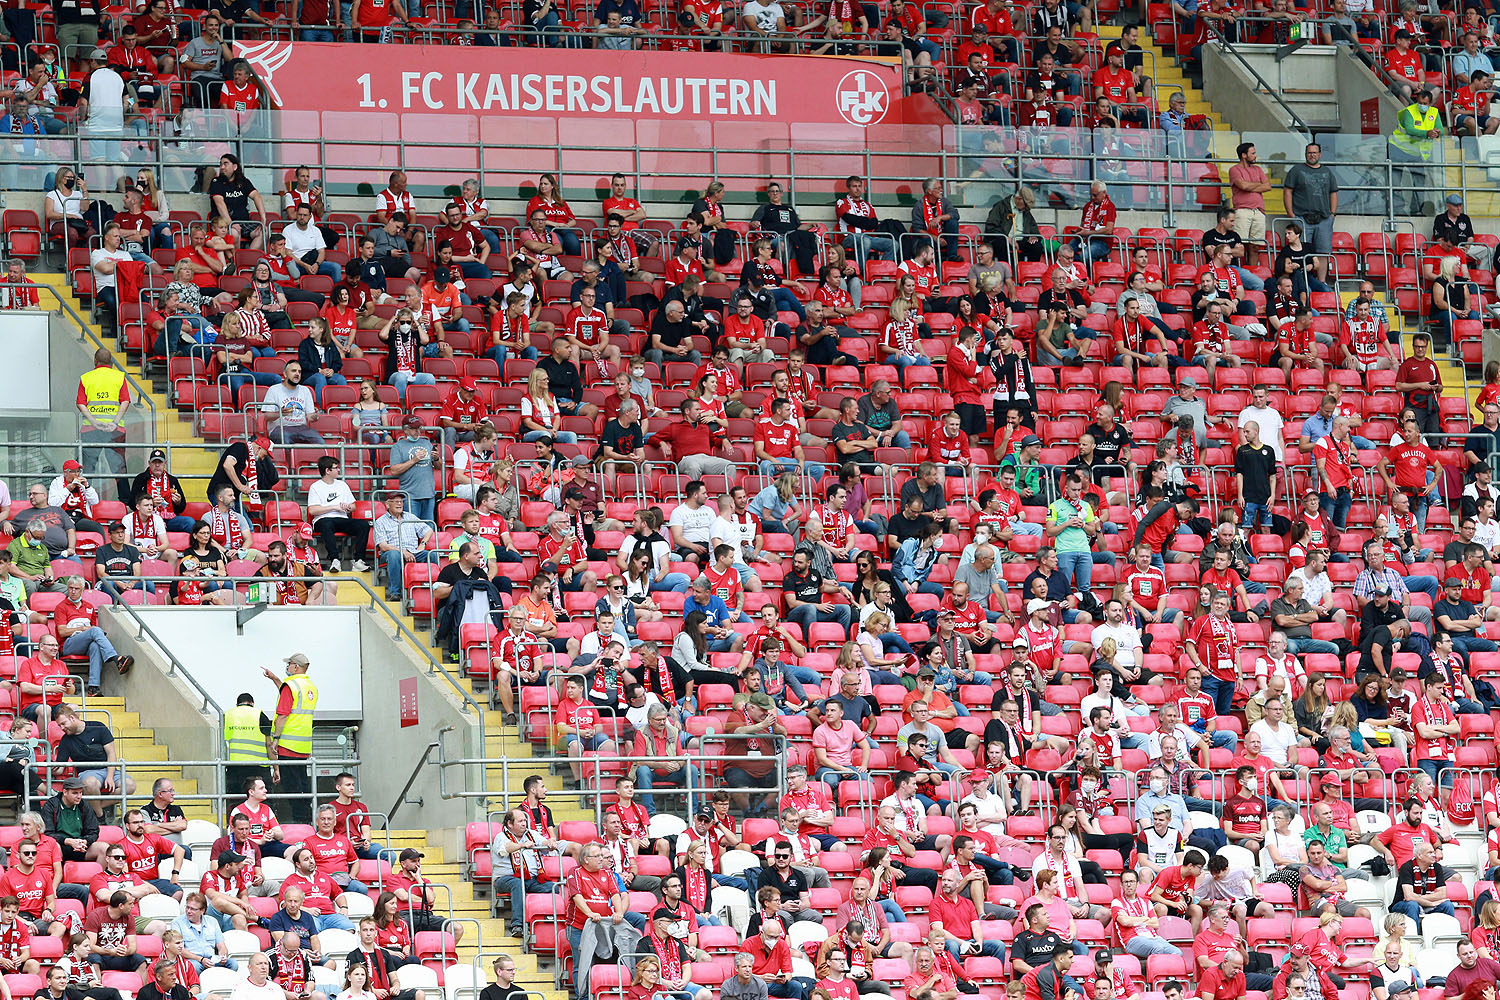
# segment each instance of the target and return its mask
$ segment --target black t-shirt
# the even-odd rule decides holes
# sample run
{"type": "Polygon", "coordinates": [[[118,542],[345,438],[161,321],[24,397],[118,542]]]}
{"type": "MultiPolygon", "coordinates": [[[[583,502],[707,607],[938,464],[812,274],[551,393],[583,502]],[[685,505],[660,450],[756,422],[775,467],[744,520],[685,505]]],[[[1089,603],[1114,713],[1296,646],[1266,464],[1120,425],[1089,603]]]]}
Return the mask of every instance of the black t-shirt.
{"type": "Polygon", "coordinates": [[[1109,475],[1124,475],[1122,455],[1128,460],[1131,443],[1131,435],[1124,425],[1117,420],[1110,432],[1105,432],[1097,422],[1089,425],[1086,432],[1094,438],[1095,445],[1094,467],[1097,475],[1101,467],[1108,467],[1102,471],[1109,475]]]}
{"type": "Polygon", "coordinates": [[[1225,245],[1233,246],[1242,242],[1237,232],[1232,229],[1226,233],[1221,233],[1215,228],[1210,228],[1204,232],[1201,243],[1206,256],[1211,259],[1214,251],[1218,246],[1225,245]]]}
{"type": "Polygon", "coordinates": [[[784,579],[784,591],[793,595],[799,601],[805,603],[819,603],[823,601],[822,590],[823,578],[817,570],[810,568],[805,576],[798,576],[795,571],[786,572],[784,579]]]}
{"type": "Polygon", "coordinates": [[[1274,449],[1263,443],[1259,449],[1253,449],[1248,445],[1241,446],[1235,453],[1235,472],[1243,477],[1245,498],[1250,503],[1264,504],[1269,498],[1271,487],[1277,464],[1274,449]]]}
{"type": "Polygon", "coordinates": [[[856,726],[860,726],[865,718],[874,714],[869,702],[862,696],[847,698],[840,693],[832,695],[824,701],[825,706],[829,701],[837,701],[843,708],[843,718],[853,722],[856,726]]]}
{"type": "Polygon", "coordinates": [[[440,572],[436,582],[451,586],[461,580],[487,581],[488,577],[485,571],[477,566],[466,572],[460,562],[454,561],[445,566],[440,572]]]}
{"type": "Polygon", "coordinates": [[[1064,289],[1061,293],[1057,293],[1053,288],[1048,288],[1039,295],[1037,307],[1039,315],[1044,315],[1054,309],[1060,309],[1066,311],[1076,308],[1085,307],[1087,304],[1082,295],[1077,289],[1064,289]]]}
{"type": "Polygon", "coordinates": [[[903,509],[911,497],[916,496],[922,499],[924,512],[931,512],[946,509],[947,503],[941,478],[924,490],[917,479],[913,477],[903,484],[900,493],[900,501],[903,509]]]}
{"type": "Polygon", "coordinates": [[[1443,558],[1446,563],[1454,563],[1461,562],[1464,556],[1464,549],[1469,543],[1456,539],[1447,544],[1443,551],[1443,558]]]}
{"type": "Polygon", "coordinates": [[[96,575],[123,577],[132,575],[134,565],[142,560],[142,555],[136,547],[127,544],[118,550],[109,545],[100,546],[96,551],[96,575]]]}
{"type": "Polygon", "coordinates": [[[221,196],[224,200],[230,220],[243,221],[250,220],[249,207],[250,194],[256,190],[254,184],[241,173],[233,183],[221,176],[215,177],[210,185],[209,193],[211,199],[215,196],[221,196]]]}
{"type": "Polygon", "coordinates": [[[1027,75],[1025,83],[1026,89],[1031,92],[1036,101],[1049,103],[1055,102],[1064,90],[1065,80],[1054,71],[1043,78],[1039,72],[1033,71],[1027,75]]]}
{"type": "Polygon", "coordinates": [[[1032,581],[1036,579],[1044,579],[1047,584],[1047,599],[1054,601],[1065,600],[1071,592],[1071,585],[1067,575],[1059,569],[1047,577],[1043,577],[1040,571],[1034,571],[1025,578],[1021,593],[1029,600],[1032,593],[1032,581]]]}
{"type": "MultiPolygon", "coordinates": [[[[1450,602],[1446,599],[1434,602],[1431,612],[1434,624],[1438,624],[1438,618],[1446,616],[1455,622],[1471,618],[1476,615],[1476,607],[1470,602],[1461,598],[1456,602],[1450,602]]],[[[1461,627],[1455,630],[1460,635],[1469,634],[1471,630],[1461,627]]]]}
{"type": "MultiPolygon", "coordinates": [[[[618,11],[621,15],[622,24],[626,26],[634,26],[641,18],[641,9],[636,0],[600,0],[595,9],[596,23],[607,24],[608,20],[608,14],[613,11],[618,11]]],[[[492,1000],[481,994],[481,1000],[492,1000]]]]}
{"type": "Polygon", "coordinates": [[[779,890],[783,903],[796,903],[800,898],[802,893],[810,891],[810,885],[800,870],[794,865],[788,867],[785,876],[772,864],[764,868],[759,877],[759,887],[771,886],[779,890]]]}
{"type": "Polygon", "coordinates": [[[576,402],[582,399],[583,386],[578,367],[570,361],[559,361],[549,356],[538,363],[538,367],[548,374],[550,382],[549,389],[557,399],[566,399],[576,402]]]}
{"type": "Polygon", "coordinates": [[[606,424],[600,440],[600,450],[597,454],[602,455],[604,446],[611,447],[617,454],[628,455],[642,445],[641,425],[638,421],[627,429],[617,420],[612,420],[606,424]]]}
{"type": "Polygon", "coordinates": [[[889,518],[887,525],[887,535],[896,537],[899,541],[919,537],[921,531],[930,520],[920,516],[914,519],[909,519],[901,512],[889,518]]]}
{"type": "Polygon", "coordinates": [[[84,723],[84,729],[78,734],[65,734],[60,740],[57,747],[57,760],[64,762],[69,761],[84,764],[91,764],[103,762],[107,759],[105,748],[114,741],[114,737],[107,727],[97,721],[89,720],[84,723]]]}
{"type": "Polygon", "coordinates": [[[800,218],[795,209],[788,205],[772,205],[768,203],[760,206],[751,220],[758,224],[761,230],[783,234],[796,230],[800,227],[800,218]]]}
{"type": "MultiPolygon", "coordinates": [[[[852,437],[861,439],[869,437],[871,433],[867,427],[857,421],[852,424],[846,424],[839,420],[832,428],[831,437],[832,441],[836,443],[852,437]]],[[[861,450],[850,453],[840,453],[840,460],[844,462],[854,462],[860,464],[874,464],[873,453],[868,450],[861,450]]]]}
{"type": "Polygon", "coordinates": [[[183,811],[173,803],[163,809],[157,806],[152,799],[139,808],[149,823],[159,824],[178,821],[185,818],[183,811]]]}
{"type": "Polygon", "coordinates": [[[693,335],[693,329],[686,319],[676,323],[669,322],[666,318],[665,309],[661,308],[654,318],[650,330],[650,334],[658,338],[663,347],[675,347],[679,346],[693,335]]]}
{"type": "Polygon", "coordinates": [[[1011,953],[1013,959],[1019,959],[1034,968],[1038,968],[1050,962],[1053,951],[1063,943],[1055,932],[1049,930],[1041,934],[1037,934],[1027,929],[1015,935],[1011,953]]]}

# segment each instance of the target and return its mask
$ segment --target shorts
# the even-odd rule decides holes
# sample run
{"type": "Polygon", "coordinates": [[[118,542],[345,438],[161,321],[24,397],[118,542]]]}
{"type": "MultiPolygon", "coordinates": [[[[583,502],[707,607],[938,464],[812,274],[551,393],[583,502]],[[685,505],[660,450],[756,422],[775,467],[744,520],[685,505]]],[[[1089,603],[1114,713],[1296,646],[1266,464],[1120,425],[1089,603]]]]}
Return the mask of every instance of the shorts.
{"type": "MultiPolygon", "coordinates": [[[[86,780],[92,777],[99,782],[102,787],[107,775],[108,769],[104,768],[80,770],[76,772],[78,778],[86,780]]],[[[116,785],[120,783],[121,777],[120,770],[116,768],[113,775],[116,785]]]]}
{"type": "Polygon", "coordinates": [[[1482,131],[1488,128],[1491,120],[1491,116],[1486,114],[1477,116],[1473,115],[1464,114],[1455,116],[1455,128],[1462,127],[1466,121],[1477,121],[1477,130],[1482,131]]]}
{"type": "Polygon", "coordinates": [[[596,733],[586,741],[576,733],[569,733],[564,738],[564,745],[570,747],[575,743],[582,743],[585,750],[598,751],[609,739],[601,733],[596,733]]]}
{"type": "Polygon", "coordinates": [[[1243,242],[1262,244],[1265,242],[1266,220],[1265,214],[1262,210],[1252,209],[1236,209],[1234,217],[1234,229],[1243,242]]]}

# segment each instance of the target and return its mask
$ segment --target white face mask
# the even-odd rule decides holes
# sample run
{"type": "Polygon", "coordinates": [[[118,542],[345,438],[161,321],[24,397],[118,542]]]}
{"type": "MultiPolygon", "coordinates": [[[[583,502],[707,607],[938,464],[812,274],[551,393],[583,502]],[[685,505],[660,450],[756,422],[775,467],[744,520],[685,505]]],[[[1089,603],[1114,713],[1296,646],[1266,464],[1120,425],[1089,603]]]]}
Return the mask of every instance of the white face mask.
{"type": "Polygon", "coordinates": [[[1257,792],[1258,783],[1256,779],[1250,779],[1241,784],[1241,788],[1244,793],[1248,795],[1253,795],[1257,792]]]}
{"type": "Polygon", "coordinates": [[[1085,780],[1081,782],[1081,790],[1087,794],[1093,794],[1097,792],[1099,787],[1099,782],[1091,780],[1085,780]]]}
{"type": "Polygon", "coordinates": [[[1167,790],[1167,780],[1158,778],[1150,780],[1150,788],[1153,793],[1157,795],[1164,795],[1167,790]]]}
{"type": "Polygon", "coordinates": [[[634,368],[631,372],[632,377],[636,379],[640,379],[645,377],[645,370],[642,368],[634,368]]]}

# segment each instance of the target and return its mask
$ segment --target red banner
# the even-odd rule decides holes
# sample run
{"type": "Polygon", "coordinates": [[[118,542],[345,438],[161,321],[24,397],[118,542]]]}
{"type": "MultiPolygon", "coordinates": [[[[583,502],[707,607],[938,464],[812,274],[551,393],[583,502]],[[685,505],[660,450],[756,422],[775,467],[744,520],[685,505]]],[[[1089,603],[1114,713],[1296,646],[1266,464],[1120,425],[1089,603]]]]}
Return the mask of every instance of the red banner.
{"type": "Polygon", "coordinates": [[[862,127],[898,123],[902,72],[898,60],[851,57],[402,45],[361,45],[273,41],[235,44],[236,54],[249,61],[280,110],[419,112],[445,114],[645,120],[702,120],[710,122],[794,122],[862,127]],[[304,85],[279,88],[285,80],[304,85]]]}

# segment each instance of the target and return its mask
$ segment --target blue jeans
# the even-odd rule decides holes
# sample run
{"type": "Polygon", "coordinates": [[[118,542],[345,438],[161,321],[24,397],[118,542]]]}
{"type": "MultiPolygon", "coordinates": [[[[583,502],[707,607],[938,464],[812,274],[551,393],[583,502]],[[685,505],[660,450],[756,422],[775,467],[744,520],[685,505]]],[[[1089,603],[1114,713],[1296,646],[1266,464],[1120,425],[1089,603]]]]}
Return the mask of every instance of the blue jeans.
{"type": "Polygon", "coordinates": [[[1081,552],[1056,552],[1060,569],[1074,586],[1075,591],[1081,593],[1090,589],[1093,561],[1092,553],[1087,551],[1081,552]]]}
{"type": "Polygon", "coordinates": [[[1452,788],[1454,777],[1453,766],[1444,761],[1422,759],[1417,761],[1418,767],[1438,784],[1444,787],[1452,788]]]}
{"type": "Polygon", "coordinates": [[[492,254],[497,254],[501,252],[502,246],[498,233],[491,229],[481,228],[480,232],[489,247],[492,254]]]}
{"type": "Polygon", "coordinates": [[[1289,637],[1287,641],[1288,651],[1296,655],[1315,653],[1337,654],[1338,648],[1333,642],[1314,638],[1297,638],[1289,637]]]}
{"type": "Polygon", "coordinates": [[[355,931],[355,924],[345,915],[336,912],[327,914],[312,914],[319,933],[331,929],[349,931],[355,931]]]}
{"type": "Polygon", "coordinates": [[[1124,950],[1139,959],[1146,959],[1153,955],[1182,955],[1181,949],[1160,937],[1149,937],[1138,935],[1125,945],[1124,950]]]}
{"type": "MultiPolygon", "coordinates": [[[[402,595],[404,554],[398,550],[390,550],[379,554],[380,560],[384,566],[386,575],[385,591],[387,600],[398,601],[402,595]]],[[[413,554],[413,561],[420,563],[432,563],[444,561],[446,554],[433,550],[422,550],[413,554]]]]}
{"type": "Polygon", "coordinates": [[[326,260],[316,265],[316,273],[320,275],[329,277],[335,282],[342,281],[343,273],[341,266],[335,262],[326,260]]]}
{"type": "Polygon", "coordinates": [[[650,586],[650,591],[654,593],[668,591],[682,593],[686,593],[690,587],[691,581],[686,573],[674,572],[667,574],[659,580],[653,581],[650,586]]]}
{"type": "Polygon", "coordinates": [[[66,656],[76,655],[86,652],[89,659],[88,686],[96,687],[100,685],[103,662],[117,658],[117,654],[109,639],[102,629],[97,626],[93,626],[70,635],[62,644],[61,651],[66,656]]]}
{"type": "Polygon", "coordinates": [[[1420,931],[1423,913],[1439,913],[1451,916],[1455,916],[1455,907],[1451,901],[1445,901],[1434,906],[1425,908],[1417,902],[1405,900],[1391,903],[1390,912],[1400,913],[1412,919],[1420,931]]]}
{"type": "Polygon", "coordinates": [[[876,233],[857,233],[850,235],[849,239],[853,244],[857,263],[862,265],[868,257],[873,256],[879,259],[887,259],[894,251],[894,244],[890,236],[876,233]]]}
{"type": "Polygon", "coordinates": [[[434,521],[436,497],[429,496],[424,498],[407,497],[407,504],[412,514],[420,520],[430,522],[434,521]]]}
{"type": "Polygon", "coordinates": [[[1492,652],[1500,650],[1500,646],[1490,639],[1469,635],[1452,635],[1455,649],[1459,652],[1465,654],[1472,652],[1492,652]]]}
{"type": "MultiPolygon", "coordinates": [[[[795,458],[761,459],[758,464],[760,475],[767,477],[774,477],[783,472],[800,472],[803,467],[795,458]]],[[[814,480],[821,479],[825,471],[822,465],[807,461],[805,468],[807,475],[814,480]]]]}
{"type": "Polygon", "coordinates": [[[836,805],[838,786],[844,781],[852,780],[856,781],[869,776],[866,772],[860,771],[853,773],[840,772],[826,767],[817,769],[814,776],[815,780],[823,782],[829,787],[832,800],[836,805]]]}
{"type": "Polygon", "coordinates": [[[332,30],[325,28],[303,28],[301,31],[301,40],[308,42],[324,42],[331,43],[337,41],[332,30]]]}
{"type": "Polygon", "coordinates": [[[342,386],[347,385],[347,379],[340,374],[336,373],[326,376],[318,372],[308,377],[305,383],[313,392],[318,406],[322,408],[322,391],[326,385],[337,385],[342,386]]]}
{"type": "Polygon", "coordinates": [[[1246,502],[1242,517],[1241,527],[1254,528],[1258,520],[1261,527],[1269,528],[1272,526],[1272,509],[1266,504],[1246,502]]]}
{"type": "Polygon", "coordinates": [[[1345,528],[1350,510],[1352,506],[1352,492],[1346,488],[1340,490],[1336,495],[1323,492],[1319,493],[1319,505],[1321,513],[1330,517],[1336,527],[1341,530],[1345,528]]]}
{"type": "Polygon", "coordinates": [[[932,361],[924,355],[891,354],[881,359],[883,363],[891,365],[897,369],[898,377],[904,386],[904,370],[909,367],[932,367],[932,361]]]}
{"type": "Polygon", "coordinates": [[[1430,575],[1410,575],[1404,578],[1404,583],[1409,592],[1422,593],[1435,600],[1438,598],[1439,590],[1438,580],[1430,575]]]}
{"type": "MultiPolygon", "coordinates": [[[[486,351],[484,356],[495,361],[503,369],[504,364],[509,358],[509,352],[507,348],[496,346],[486,351]]],[[[538,350],[534,347],[527,347],[519,350],[519,356],[524,359],[534,361],[538,359],[538,350]]]]}
{"type": "Polygon", "coordinates": [[[1075,237],[1070,241],[1077,253],[1089,264],[1102,260],[1107,259],[1111,251],[1111,243],[1109,239],[1098,237],[1089,237],[1086,248],[1082,239],[1075,237]]]}
{"type": "Polygon", "coordinates": [[[1214,700],[1216,715],[1229,715],[1232,710],[1232,702],[1234,690],[1234,683],[1221,680],[1204,670],[1202,680],[1202,686],[1204,693],[1214,700]]]}
{"type": "Polygon", "coordinates": [[[806,318],[805,310],[801,303],[789,289],[782,286],[773,286],[771,290],[778,311],[787,311],[796,314],[801,322],[805,322],[806,318]]]}
{"type": "MultiPolygon", "coordinates": [[[[1004,946],[999,940],[986,940],[981,943],[980,955],[1004,959],[1004,946]]],[[[950,939],[945,942],[946,951],[957,960],[962,961],[963,954],[960,948],[960,942],[950,939]]]]}
{"type": "Polygon", "coordinates": [[[429,372],[419,372],[414,375],[399,371],[392,374],[387,383],[397,388],[399,397],[404,401],[406,393],[406,389],[409,384],[426,385],[436,385],[436,378],[429,372]]]}
{"type": "Polygon", "coordinates": [[[457,264],[464,278],[475,278],[480,279],[493,277],[493,272],[486,265],[477,261],[462,261],[457,264]]]}
{"type": "Polygon", "coordinates": [[[642,764],[635,768],[637,786],[641,793],[641,800],[649,815],[655,816],[657,811],[652,789],[657,786],[683,786],[685,781],[690,788],[687,798],[686,815],[692,815],[693,811],[695,790],[700,783],[696,766],[688,763],[680,770],[664,775],[656,775],[651,766],[642,764]]]}
{"type": "Polygon", "coordinates": [[[102,591],[110,595],[115,603],[121,603],[121,592],[135,589],[139,589],[147,593],[155,594],[155,583],[148,580],[134,580],[129,582],[117,583],[109,578],[100,578],[96,585],[102,591]]]}
{"type": "MultiPolygon", "coordinates": [[[[883,646],[887,652],[893,649],[907,655],[914,655],[914,650],[908,642],[895,631],[882,634],[881,639],[883,646]]],[[[899,683],[898,679],[895,683],[899,683]]]]}
{"type": "Polygon", "coordinates": [[[811,625],[820,621],[830,621],[840,625],[847,630],[851,621],[851,606],[847,604],[835,604],[832,611],[825,616],[819,612],[817,604],[801,604],[789,610],[786,615],[786,619],[799,625],[805,635],[809,633],[811,625]]]}
{"type": "Polygon", "coordinates": [[[522,442],[532,442],[550,434],[556,443],[566,443],[570,444],[578,442],[576,432],[556,431],[551,432],[538,430],[526,431],[522,437],[522,442]]]}

